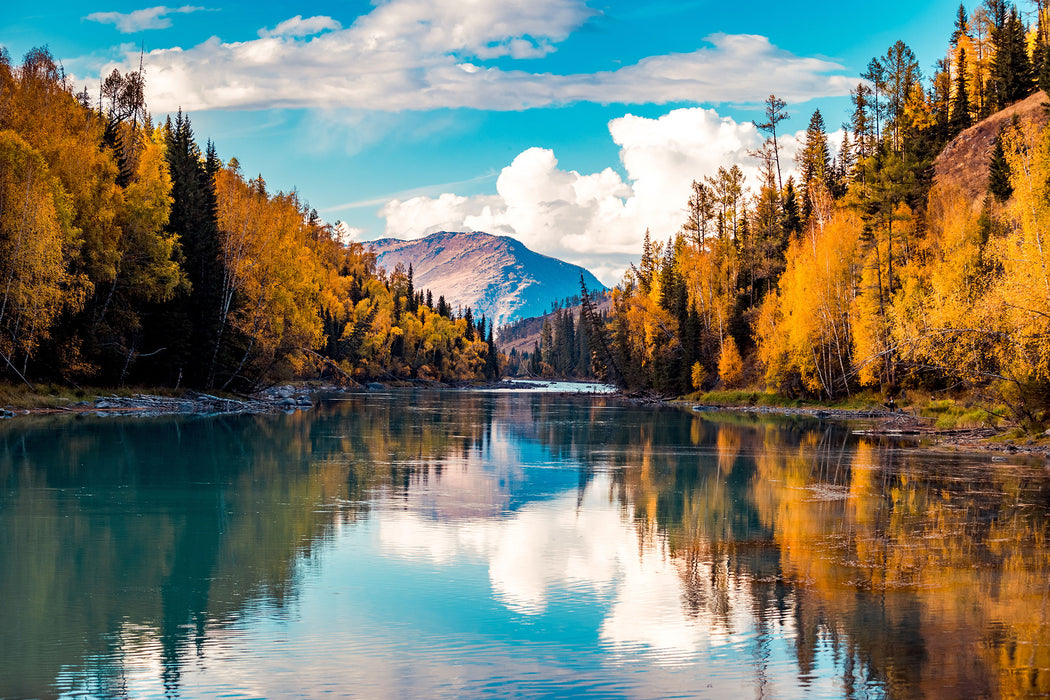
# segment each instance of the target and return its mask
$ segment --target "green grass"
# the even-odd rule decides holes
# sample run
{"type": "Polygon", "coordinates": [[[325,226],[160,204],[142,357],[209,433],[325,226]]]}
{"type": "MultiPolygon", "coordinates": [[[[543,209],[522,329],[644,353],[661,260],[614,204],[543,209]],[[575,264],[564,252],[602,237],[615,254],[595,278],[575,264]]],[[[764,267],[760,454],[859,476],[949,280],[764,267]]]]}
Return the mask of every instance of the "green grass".
{"type": "Polygon", "coordinates": [[[724,390],[705,392],[695,392],[682,397],[682,400],[702,404],[733,406],[762,406],[788,408],[810,407],[815,408],[830,408],[846,410],[859,410],[881,405],[881,401],[872,393],[866,392],[833,402],[824,402],[799,398],[793,398],[767,391],[752,389],[743,390],[724,390]]]}
{"type": "Polygon", "coordinates": [[[935,419],[935,427],[939,429],[954,429],[980,427],[997,427],[1005,413],[1002,409],[996,408],[989,410],[982,407],[960,403],[953,399],[930,400],[924,405],[918,407],[919,416],[935,419]]]}
{"type": "Polygon", "coordinates": [[[143,387],[104,388],[92,387],[72,387],[54,384],[37,384],[31,389],[23,384],[0,383],[0,406],[16,409],[25,409],[36,410],[62,407],[82,401],[92,401],[98,396],[114,396],[128,397],[138,394],[147,394],[163,396],[174,396],[180,393],[167,388],[143,387]]]}

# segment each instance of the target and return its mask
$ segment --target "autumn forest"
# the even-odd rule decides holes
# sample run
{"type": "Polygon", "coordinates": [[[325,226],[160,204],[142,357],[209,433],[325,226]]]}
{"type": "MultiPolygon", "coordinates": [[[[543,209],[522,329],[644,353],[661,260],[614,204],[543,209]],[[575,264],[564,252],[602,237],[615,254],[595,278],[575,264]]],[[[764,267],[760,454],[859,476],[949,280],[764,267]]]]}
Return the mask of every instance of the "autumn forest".
{"type": "MultiPolygon", "coordinates": [[[[529,366],[535,374],[597,375],[625,387],[676,395],[715,388],[764,387],[784,395],[835,401],[865,390],[889,398],[909,389],[968,391],[1008,408],[1022,425],[1041,426],[1050,407],[1050,137],[1045,117],[1008,120],[997,133],[990,154],[966,165],[987,187],[977,197],[934,177],[937,155],[964,130],[1050,86],[1050,7],[1038,0],[1032,23],[1003,0],[989,0],[969,13],[960,5],[943,57],[927,77],[911,49],[899,40],[870,62],[851,94],[853,108],[840,130],[814,111],[793,163],[787,161],[783,123],[792,107],[772,94],[756,127],[769,137],[755,156],[761,179],[750,184],[739,165],[696,174],[679,231],[666,242],[646,235],[641,256],[612,294],[612,311],[600,314],[586,289],[577,316],[561,315],[561,331],[548,329],[529,366]],[[555,362],[554,347],[573,348],[555,362]]],[[[96,96],[78,93],[47,49],[33,49],[17,66],[5,50],[0,58],[0,365],[9,382],[187,387],[244,392],[287,379],[460,381],[497,378],[502,371],[490,324],[446,303],[441,291],[415,289],[411,269],[382,270],[362,243],[346,243],[296,192],[270,192],[264,179],[243,173],[235,157],[223,163],[210,140],[202,148],[185,113],[155,124],[146,107],[142,72],[109,74],[96,96]]]]}
{"type": "Polygon", "coordinates": [[[442,297],[414,288],[411,270],[382,271],[361,244],[344,245],[296,193],[269,192],[265,180],[243,176],[236,159],[221,163],[210,141],[202,153],[186,115],[155,125],[146,111],[141,73],[112,73],[102,84],[97,105],[85,92],[77,95],[47,49],[36,49],[16,68],[6,53],[0,54],[0,224],[4,291],[0,309],[0,360],[10,381],[47,380],[112,385],[131,383],[247,391],[278,380],[327,372],[337,378],[473,379],[497,374],[489,326],[466,310],[451,308],[442,297]]]}
{"type": "Polygon", "coordinates": [[[610,322],[594,324],[585,298],[582,316],[599,373],[625,386],[675,394],[715,388],[764,387],[787,396],[837,400],[865,390],[888,400],[909,389],[969,392],[989,405],[1004,406],[1020,424],[1042,428],[1050,403],[1050,129],[1046,128],[1045,88],[1050,87],[1050,16],[1047,2],[1039,0],[1034,24],[1028,27],[1014,5],[990,0],[969,13],[960,5],[945,56],[927,79],[910,47],[898,41],[872,60],[851,94],[853,108],[834,148],[823,114],[814,111],[797,153],[798,179],[784,176],[783,133],[778,127],[789,107],[772,94],[757,128],[768,136],[763,149],[753,154],[761,166],[761,182],[752,193],[739,166],[723,167],[694,181],[680,231],[666,242],[647,239],[640,259],[614,292],[610,322]],[[937,155],[966,128],[1026,98],[1040,100],[1033,119],[1006,119],[987,155],[963,165],[969,179],[989,182],[975,198],[953,182],[934,179],[937,155]]]}

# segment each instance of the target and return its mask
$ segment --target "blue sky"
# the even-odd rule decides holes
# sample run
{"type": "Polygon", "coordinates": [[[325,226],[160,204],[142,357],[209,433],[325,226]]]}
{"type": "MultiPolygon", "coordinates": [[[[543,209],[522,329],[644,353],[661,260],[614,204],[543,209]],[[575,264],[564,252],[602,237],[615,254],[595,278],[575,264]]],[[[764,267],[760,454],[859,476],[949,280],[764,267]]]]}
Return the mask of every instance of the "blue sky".
{"type": "Polygon", "coordinates": [[[0,41],[17,61],[30,47],[47,45],[79,84],[96,90],[100,73],[137,68],[139,48],[144,46],[148,105],[157,118],[181,106],[189,112],[199,140],[213,139],[222,158],[237,157],[247,175],[262,174],[273,190],[294,188],[329,221],[344,221],[346,234],[362,240],[387,235],[409,238],[442,229],[476,229],[516,236],[536,250],[586,265],[607,283],[616,283],[625,264],[636,257],[646,227],[659,239],[672,235],[680,223],[690,181],[731,162],[753,167],[745,152],[760,139],[749,123],[770,91],[789,101],[789,132],[802,129],[818,106],[832,130],[849,116],[848,91],[869,60],[900,38],[914,49],[926,74],[946,49],[957,1],[854,3],[627,2],[603,0],[398,0],[290,5],[272,2],[153,6],[143,3],[59,0],[30,13],[24,3],[0,11],[0,41]]]}

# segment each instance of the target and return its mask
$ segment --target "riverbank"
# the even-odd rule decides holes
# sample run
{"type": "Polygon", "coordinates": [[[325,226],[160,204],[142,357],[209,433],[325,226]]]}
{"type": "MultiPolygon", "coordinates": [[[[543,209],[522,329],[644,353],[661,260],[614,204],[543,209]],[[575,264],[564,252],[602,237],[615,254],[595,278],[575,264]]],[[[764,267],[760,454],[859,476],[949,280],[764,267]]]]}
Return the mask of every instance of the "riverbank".
{"type": "MultiPolygon", "coordinates": [[[[947,450],[987,452],[998,454],[1041,456],[1050,462],[1050,430],[1036,435],[1026,433],[1015,426],[1005,425],[994,426],[965,424],[955,426],[956,417],[946,414],[949,401],[928,401],[926,405],[908,404],[891,408],[861,399],[855,400],[852,405],[776,405],[760,402],[777,400],[776,396],[754,392],[721,392],[673,399],[661,398],[650,395],[625,395],[625,399],[641,403],[659,403],[702,413],[718,411],[762,415],[797,416],[825,420],[862,422],[863,426],[855,430],[855,434],[876,437],[908,437],[919,440],[924,447],[947,450]],[[726,397],[737,401],[725,401],[726,397]]],[[[955,413],[959,416],[975,415],[977,411],[961,409],[955,413]]]]}
{"type": "MultiPolygon", "coordinates": [[[[1050,460],[1050,431],[1033,436],[1010,426],[969,425],[944,427],[942,402],[932,408],[912,405],[890,408],[859,399],[848,405],[795,405],[775,396],[753,392],[724,392],[673,398],[650,393],[611,393],[567,390],[562,382],[513,382],[501,381],[481,384],[435,385],[428,383],[428,388],[464,390],[534,391],[606,396],[638,405],[664,405],[699,413],[729,412],[742,414],[791,416],[824,420],[857,422],[856,434],[874,437],[905,437],[918,440],[924,447],[933,449],[986,452],[1004,455],[1031,455],[1050,460]],[[774,405],[775,400],[788,405],[774,405]]],[[[331,384],[306,382],[272,387],[249,397],[211,394],[185,390],[180,392],[152,391],[148,389],[119,391],[71,389],[51,386],[36,391],[8,386],[0,391],[0,419],[21,415],[74,414],[155,416],[172,415],[266,414],[288,413],[312,408],[315,394],[340,392],[347,389],[331,384]]],[[[414,385],[410,383],[385,384],[373,382],[353,389],[367,391],[377,391],[414,385]]]]}
{"type": "Polygon", "coordinates": [[[257,414],[276,413],[307,409],[313,406],[312,394],[326,390],[337,390],[336,386],[296,385],[273,387],[249,397],[211,394],[193,391],[119,390],[90,390],[47,387],[46,391],[13,390],[5,386],[4,404],[0,411],[0,418],[11,418],[20,415],[76,414],[157,416],[164,415],[203,415],[248,413],[257,414]]]}

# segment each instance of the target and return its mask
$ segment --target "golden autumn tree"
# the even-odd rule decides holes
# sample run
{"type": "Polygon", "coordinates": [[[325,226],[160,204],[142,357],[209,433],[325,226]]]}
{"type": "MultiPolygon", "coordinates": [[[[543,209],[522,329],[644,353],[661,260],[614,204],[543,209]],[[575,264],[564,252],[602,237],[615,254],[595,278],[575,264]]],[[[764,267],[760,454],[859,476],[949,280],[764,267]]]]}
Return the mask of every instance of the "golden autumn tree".
{"type": "Polygon", "coordinates": [[[40,153],[14,132],[4,129],[0,134],[0,330],[0,350],[6,365],[20,375],[24,372],[26,362],[41,341],[49,337],[53,324],[62,310],[79,306],[84,299],[70,289],[74,280],[67,268],[77,249],[78,240],[73,226],[70,199],[40,153]],[[15,358],[23,360],[20,368],[13,363],[15,358]]]}
{"type": "Polygon", "coordinates": [[[764,364],[767,384],[772,388],[789,391],[800,389],[828,398],[848,393],[853,371],[853,317],[860,263],[858,247],[863,227],[858,215],[840,210],[823,227],[811,226],[805,234],[791,243],[786,256],[786,270],[781,278],[778,294],[767,297],[757,316],[754,329],[760,361],[764,364]]]}
{"type": "Polygon", "coordinates": [[[234,165],[220,169],[215,178],[223,271],[219,333],[213,355],[210,384],[216,380],[217,358],[224,342],[233,342],[237,349],[233,356],[236,363],[223,385],[228,387],[236,378],[246,376],[257,377],[284,361],[290,362],[294,371],[302,366],[304,349],[312,350],[322,343],[322,323],[317,311],[322,271],[309,241],[309,221],[295,194],[268,195],[262,177],[246,182],[234,165]]]}

